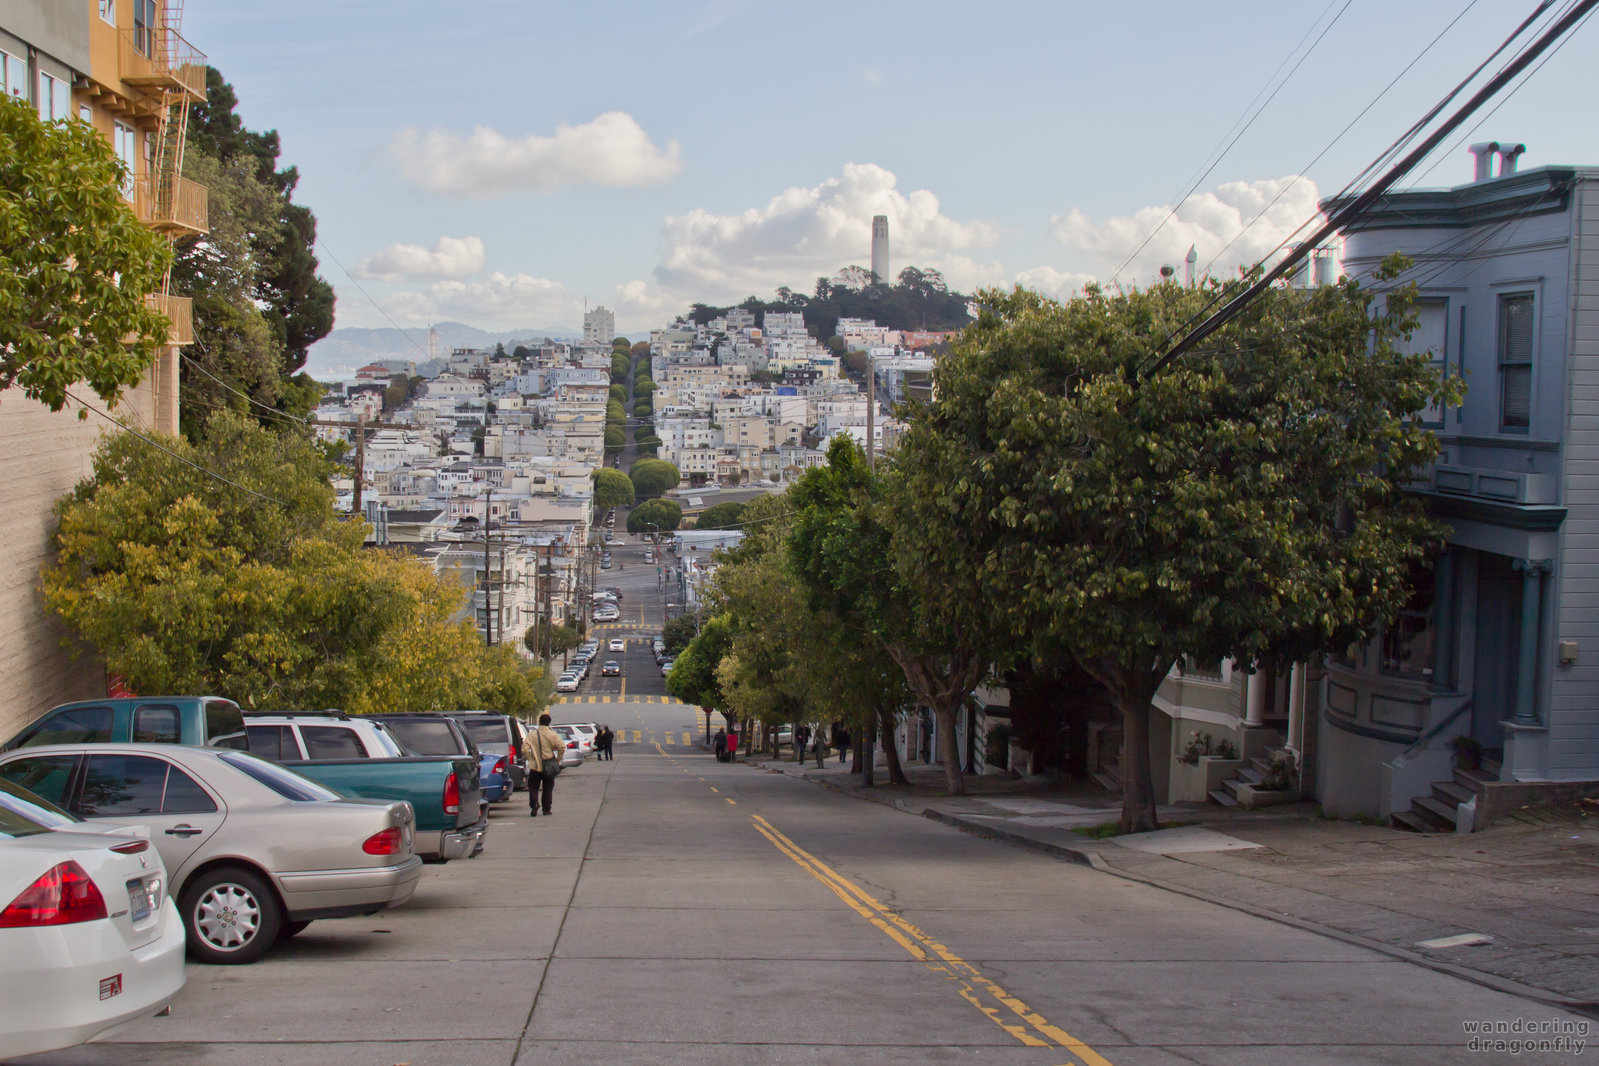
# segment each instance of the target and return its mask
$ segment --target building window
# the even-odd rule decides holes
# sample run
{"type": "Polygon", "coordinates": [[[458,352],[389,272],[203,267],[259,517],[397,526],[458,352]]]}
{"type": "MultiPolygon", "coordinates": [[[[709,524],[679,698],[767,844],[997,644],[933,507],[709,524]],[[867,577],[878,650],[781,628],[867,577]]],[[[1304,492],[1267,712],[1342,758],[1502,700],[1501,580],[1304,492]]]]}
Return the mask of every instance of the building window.
{"type": "Polygon", "coordinates": [[[98,0],[98,9],[100,18],[104,21],[114,26],[116,23],[115,4],[115,0],[98,0]]]}
{"type": "Polygon", "coordinates": [[[71,98],[70,87],[68,83],[54,76],[41,72],[39,76],[39,90],[36,102],[40,118],[44,121],[64,120],[70,116],[71,98]]]}
{"type": "Polygon", "coordinates": [[[148,57],[152,55],[156,23],[155,16],[155,0],[133,0],[134,20],[134,48],[141,55],[148,57]]]}
{"type": "Polygon", "coordinates": [[[1433,678],[1433,647],[1435,636],[1433,624],[1435,594],[1434,573],[1430,566],[1412,565],[1409,582],[1411,593],[1408,601],[1393,624],[1384,630],[1381,641],[1380,673],[1430,682],[1433,678]]]}
{"type": "Polygon", "coordinates": [[[1532,366],[1534,331],[1534,296],[1530,293],[1502,295],[1499,299],[1498,357],[1501,405],[1500,426],[1501,430],[1524,431],[1529,430],[1532,393],[1532,366]]]}
{"type": "Polygon", "coordinates": [[[28,89],[27,64],[25,60],[4,52],[0,52],[0,83],[7,95],[25,100],[29,99],[28,89]]]}
{"type": "Polygon", "coordinates": [[[116,156],[123,162],[126,169],[122,190],[125,197],[131,201],[134,197],[134,184],[136,176],[136,130],[119,122],[115,122],[113,145],[116,156]]]}

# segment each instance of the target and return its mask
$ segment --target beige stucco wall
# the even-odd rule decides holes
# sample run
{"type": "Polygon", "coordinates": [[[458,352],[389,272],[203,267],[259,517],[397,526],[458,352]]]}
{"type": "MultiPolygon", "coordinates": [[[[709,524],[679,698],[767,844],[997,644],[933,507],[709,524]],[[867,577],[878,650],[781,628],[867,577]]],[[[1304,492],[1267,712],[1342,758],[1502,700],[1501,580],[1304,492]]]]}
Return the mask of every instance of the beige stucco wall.
{"type": "MultiPolygon", "coordinates": [[[[91,473],[91,458],[100,436],[112,425],[96,414],[80,421],[76,404],[56,414],[13,389],[0,396],[0,532],[0,700],[0,739],[8,736],[30,718],[60,702],[105,696],[105,668],[88,649],[78,648],[76,657],[63,645],[66,629],[44,607],[39,590],[40,574],[51,561],[50,544],[54,503],[91,473]]],[[[125,402],[131,411],[149,412],[153,401],[147,384],[133,391],[125,402]]]]}

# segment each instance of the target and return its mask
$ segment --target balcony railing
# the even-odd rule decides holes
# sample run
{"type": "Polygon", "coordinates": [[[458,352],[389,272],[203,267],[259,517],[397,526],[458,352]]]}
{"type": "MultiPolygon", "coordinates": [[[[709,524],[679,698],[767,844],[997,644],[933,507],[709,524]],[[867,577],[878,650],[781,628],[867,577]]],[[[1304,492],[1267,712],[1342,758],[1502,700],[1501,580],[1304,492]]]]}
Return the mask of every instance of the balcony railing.
{"type": "Polygon", "coordinates": [[[153,309],[166,316],[171,324],[166,342],[169,345],[187,345],[194,342],[192,299],[160,293],[147,294],[146,302],[153,309]]]}
{"type": "Polygon", "coordinates": [[[163,178],[146,178],[138,182],[135,204],[139,219],[158,231],[197,236],[208,231],[208,188],[188,179],[173,175],[163,178]]]}
{"type": "Polygon", "coordinates": [[[137,27],[121,31],[119,35],[119,74],[125,83],[136,86],[185,91],[198,100],[205,99],[207,57],[174,31],[163,27],[137,27]]]}

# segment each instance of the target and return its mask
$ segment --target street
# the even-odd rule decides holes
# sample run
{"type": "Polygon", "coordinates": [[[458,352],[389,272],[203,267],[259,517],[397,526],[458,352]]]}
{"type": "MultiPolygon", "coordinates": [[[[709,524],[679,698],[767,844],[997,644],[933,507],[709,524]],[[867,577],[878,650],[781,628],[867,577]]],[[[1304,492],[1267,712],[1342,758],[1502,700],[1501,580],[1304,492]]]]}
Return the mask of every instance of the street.
{"type": "Polygon", "coordinates": [[[522,794],[496,809],[485,855],[429,869],[409,906],[372,918],[320,922],[253,967],[194,967],[170,1017],[141,1020],[107,1043],[20,1060],[36,1064],[275,1063],[910,1063],[984,1061],[1030,1064],[1482,1062],[1467,1046],[1466,1022],[1529,1020],[1583,1027],[1586,1020],[1333,940],[1004,845],[751,765],[723,765],[682,737],[699,726],[690,707],[629,702],[606,709],[622,733],[615,762],[589,762],[558,779],[553,818],[528,819],[522,794]]]}

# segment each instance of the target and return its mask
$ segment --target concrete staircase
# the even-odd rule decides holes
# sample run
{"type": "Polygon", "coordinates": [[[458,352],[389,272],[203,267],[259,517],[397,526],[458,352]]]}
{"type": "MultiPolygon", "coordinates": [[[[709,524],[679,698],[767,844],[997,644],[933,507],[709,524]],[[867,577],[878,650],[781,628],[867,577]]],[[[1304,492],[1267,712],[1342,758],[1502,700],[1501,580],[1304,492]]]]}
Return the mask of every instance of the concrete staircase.
{"type": "Polygon", "coordinates": [[[1430,795],[1412,798],[1410,810],[1391,812],[1390,823],[1393,827],[1421,833],[1459,832],[1457,821],[1460,814],[1460,806],[1476,798],[1480,783],[1499,780],[1500,761],[1484,755],[1480,761],[1480,769],[1455,769],[1451,780],[1432,783],[1430,795]]]}
{"type": "Polygon", "coordinates": [[[1221,787],[1208,792],[1211,801],[1226,807],[1254,808],[1298,801],[1302,797],[1298,788],[1272,789],[1263,787],[1271,768],[1271,758],[1281,748],[1269,748],[1263,757],[1255,757],[1239,769],[1234,777],[1222,782],[1221,787]]]}

